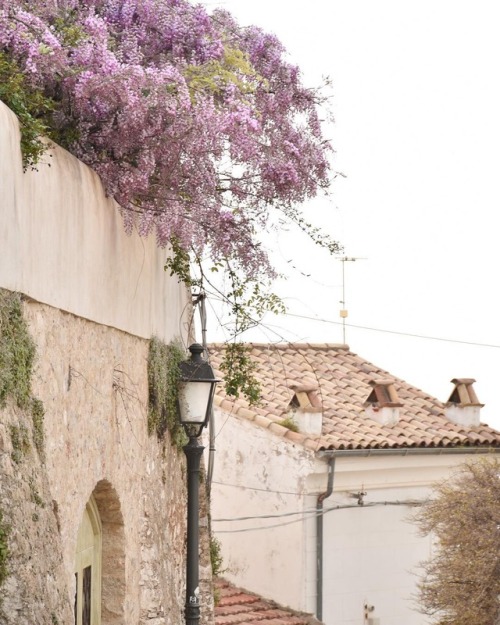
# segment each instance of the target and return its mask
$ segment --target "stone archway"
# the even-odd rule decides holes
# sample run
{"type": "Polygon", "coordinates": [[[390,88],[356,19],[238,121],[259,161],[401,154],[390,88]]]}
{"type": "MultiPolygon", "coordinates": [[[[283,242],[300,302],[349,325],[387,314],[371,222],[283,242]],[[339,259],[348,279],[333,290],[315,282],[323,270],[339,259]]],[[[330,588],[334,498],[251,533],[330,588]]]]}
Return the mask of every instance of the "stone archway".
{"type": "Polygon", "coordinates": [[[102,480],[95,486],[92,496],[99,514],[102,530],[101,585],[101,618],[100,625],[122,625],[124,621],[124,606],[126,585],[125,580],[125,547],[124,524],[120,501],[116,491],[108,480],[102,480]]]}

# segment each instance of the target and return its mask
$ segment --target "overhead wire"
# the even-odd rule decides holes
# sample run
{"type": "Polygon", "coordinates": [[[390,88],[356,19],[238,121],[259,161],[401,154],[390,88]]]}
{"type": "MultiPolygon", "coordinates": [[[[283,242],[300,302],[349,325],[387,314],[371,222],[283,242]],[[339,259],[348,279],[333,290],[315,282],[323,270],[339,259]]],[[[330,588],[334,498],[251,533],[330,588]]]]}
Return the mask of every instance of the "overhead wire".
{"type": "Polygon", "coordinates": [[[227,486],[242,489],[268,493],[289,495],[300,496],[304,493],[299,493],[295,491],[285,491],[269,489],[261,488],[252,486],[248,486],[217,481],[218,480],[213,480],[213,483],[222,486],[227,486]]]}
{"type": "MultiPolygon", "coordinates": [[[[433,340],[452,343],[469,345],[474,346],[500,349],[500,345],[456,339],[447,338],[393,330],[372,327],[348,323],[344,325],[352,328],[397,335],[429,340],[433,340]]],[[[342,325],[342,322],[335,321],[291,313],[283,313],[287,316],[336,325],[342,325]]]]}
{"type": "MultiPolygon", "coordinates": [[[[491,343],[487,343],[442,337],[417,333],[413,333],[388,329],[349,323],[344,324],[350,328],[395,335],[428,340],[479,347],[483,347],[496,349],[500,349],[500,345],[491,343]]],[[[334,320],[288,312],[282,313],[282,316],[289,317],[339,326],[343,325],[342,321],[334,321],[334,320]]],[[[266,324],[261,321],[259,324],[277,337],[285,342],[289,342],[281,333],[274,329],[273,324],[266,324]]],[[[223,302],[222,298],[214,297],[214,299],[223,302]]]]}
{"type": "Polygon", "coordinates": [[[394,501],[366,502],[361,505],[359,503],[347,504],[339,504],[335,506],[331,506],[319,512],[317,509],[272,515],[266,515],[242,517],[237,517],[230,519],[212,519],[213,523],[264,519],[281,518],[301,514],[300,518],[290,520],[275,524],[249,527],[234,529],[220,529],[216,530],[216,534],[244,533],[254,531],[266,530],[283,527],[288,525],[313,519],[321,515],[325,515],[332,512],[344,509],[351,509],[355,508],[359,509],[376,507],[381,506],[407,506],[416,507],[424,504],[427,500],[400,500],[394,501]]]}

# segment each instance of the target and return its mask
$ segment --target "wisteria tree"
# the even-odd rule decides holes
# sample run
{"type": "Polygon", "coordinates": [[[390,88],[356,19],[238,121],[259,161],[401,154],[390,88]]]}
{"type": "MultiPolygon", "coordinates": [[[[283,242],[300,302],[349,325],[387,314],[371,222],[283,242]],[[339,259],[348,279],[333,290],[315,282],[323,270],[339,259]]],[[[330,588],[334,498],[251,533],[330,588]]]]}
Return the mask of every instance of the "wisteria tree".
{"type": "Polygon", "coordinates": [[[179,0],[0,0],[0,98],[17,113],[23,130],[24,167],[35,166],[44,145],[38,136],[45,133],[99,173],[107,193],[119,203],[127,232],[136,228],[142,236],[155,232],[159,246],[170,245],[174,252],[167,267],[188,281],[190,260],[208,258],[212,269],[228,271],[231,281],[229,299],[242,320],[240,301],[246,298],[255,308],[280,306],[276,299],[261,295],[261,285],[273,277],[273,269],[258,237],[277,218],[292,222],[333,253],[339,245],[304,221],[299,205],[330,185],[330,144],[323,135],[318,112],[321,99],[319,91],[303,87],[298,68],[288,63],[280,40],[256,27],[240,28],[229,13],[219,10],[209,15],[203,7],[179,0]]]}

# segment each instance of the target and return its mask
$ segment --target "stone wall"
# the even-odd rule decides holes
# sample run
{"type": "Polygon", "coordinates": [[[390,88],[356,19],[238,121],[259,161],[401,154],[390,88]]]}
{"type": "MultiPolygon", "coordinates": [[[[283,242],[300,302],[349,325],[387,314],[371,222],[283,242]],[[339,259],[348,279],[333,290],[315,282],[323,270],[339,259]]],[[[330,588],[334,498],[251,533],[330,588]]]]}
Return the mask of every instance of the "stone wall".
{"type": "MultiPolygon", "coordinates": [[[[3,597],[3,624],[8,625],[54,625],[72,622],[74,575],[73,571],[77,532],[86,502],[94,494],[103,523],[103,559],[103,625],[125,624],[176,625],[181,622],[184,602],[186,505],[184,453],[170,444],[168,432],[162,441],[147,432],[147,370],[148,342],[115,329],[96,324],[43,304],[27,301],[24,310],[38,353],[32,388],[45,407],[44,428],[45,441],[43,458],[33,444],[33,426],[29,416],[10,403],[0,414],[0,503],[5,519],[11,527],[10,540],[9,577],[0,592],[3,597]],[[12,426],[27,436],[21,447],[12,436],[12,426]]],[[[204,583],[203,622],[211,621],[210,583],[204,583]]],[[[207,566],[208,538],[206,532],[202,539],[204,558],[201,571],[211,578],[207,566]]]]}

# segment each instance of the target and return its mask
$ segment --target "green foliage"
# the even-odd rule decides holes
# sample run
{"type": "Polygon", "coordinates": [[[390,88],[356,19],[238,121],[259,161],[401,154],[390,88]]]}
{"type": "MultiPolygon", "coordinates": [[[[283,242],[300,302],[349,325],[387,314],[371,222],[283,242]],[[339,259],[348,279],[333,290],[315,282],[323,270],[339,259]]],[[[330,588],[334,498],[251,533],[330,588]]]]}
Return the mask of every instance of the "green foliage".
{"type": "Polygon", "coordinates": [[[242,343],[235,342],[227,345],[224,353],[224,357],[221,365],[221,369],[224,373],[225,392],[228,396],[239,397],[240,391],[250,404],[254,405],[260,401],[260,386],[254,375],[255,367],[255,363],[251,360],[247,346],[242,343]]]}
{"type": "Polygon", "coordinates": [[[85,34],[81,28],[73,22],[73,12],[67,11],[64,15],[60,15],[54,19],[53,24],[54,31],[59,34],[61,40],[64,46],[69,47],[74,47],[84,38],[85,34]]]}
{"type": "Polygon", "coordinates": [[[4,52],[0,50],[0,98],[18,117],[21,135],[21,148],[24,170],[29,168],[34,169],[49,145],[42,137],[51,137],[49,122],[50,117],[55,108],[55,102],[47,97],[39,90],[35,89],[28,84],[25,77],[16,62],[4,52]]]}
{"type": "Polygon", "coordinates": [[[7,564],[9,556],[8,538],[10,531],[10,527],[4,522],[3,518],[3,514],[0,509],[0,587],[2,586],[6,579],[8,575],[8,571],[7,564]]]}
{"type": "Polygon", "coordinates": [[[281,299],[260,282],[242,276],[231,270],[228,271],[231,282],[231,288],[226,296],[231,306],[234,319],[235,329],[235,335],[240,334],[253,327],[259,324],[265,313],[270,312],[274,314],[284,314],[286,309],[281,299]]]}
{"type": "Polygon", "coordinates": [[[20,426],[10,425],[10,433],[13,450],[11,455],[12,459],[16,464],[20,463],[24,455],[28,453],[31,447],[29,437],[29,433],[26,427],[22,425],[20,426]]]}
{"type": "Polygon", "coordinates": [[[294,432],[299,432],[299,428],[297,424],[293,419],[293,418],[289,416],[279,422],[279,424],[288,429],[294,432]]]}
{"type": "Polygon", "coordinates": [[[148,413],[148,430],[150,434],[155,432],[160,439],[168,429],[173,444],[179,448],[183,447],[187,439],[177,416],[178,384],[180,377],[179,363],[185,359],[186,355],[179,343],[172,343],[168,345],[156,338],[151,338],[148,361],[148,382],[149,390],[148,413]]]}
{"type": "Polygon", "coordinates": [[[213,264],[210,268],[210,274],[224,273],[229,280],[229,288],[221,289],[214,285],[213,280],[204,270],[202,261],[198,256],[192,260],[199,277],[194,280],[191,277],[189,259],[186,255],[181,264],[181,257],[174,248],[174,255],[165,268],[171,270],[171,275],[175,273],[189,286],[196,286],[204,294],[206,285],[229,306],[232,319],[232,341],[227,343],[224,353],[221,369],[224,373],[225,392],[228,396],[239,397],[241,393],[251,405],[258,403],[260,396],[260,385],[254,375],[255,367],[249,356],[248,349],[243,343],[236,341],[236,337],[260,323],[263,316],[269,312],[276,314],[284,313],[286,309],[281,299],[271,291],[268,284],[234,270],[227,259],[213,264]]]}
{"type": "Polygon", "coordinates": [[[226,569],[223,568],[223,558],[221,552],[221,547],[220,543],[218,539],[212,536],[210,539],[210,559],[212,571],[212,575],[216,577],[224,573],[226,569]]]}
{"type": "Polygon", "coordinates": [[[33,397],[31,400],[31,411],[33,422],[33,440],[35,447],[40,455],[43,456],[44,450],[44,435],[43,424],[45,411],[42,401],[33,397]]]}
{"type": "MultiPolygon", "coordinates": [[[[32,396],[31,389],[31,384],[34,362],[36,354],[35,345],[29,333],[27,324],[23,316],[21,298],[19,294],[0,290],[0,408],[5,406],[8,397],[12,398],[18,407],[30,413],[33,421],[33,442],[39,454],[43,456],[44,439],[43,426],[44,409],[43,404],[40,400],[32,396]]],[[[29,436],[26,427],[22,426],[11,426],[11,437],[14,449],[12,456],[15,462],[20,462],[23,456],[29,449],[29,436]]]]}
{"type": "Polygon", "coordinates": [[[21,298],[18,294],[0,290],[0,407],[5,405],[6,397],[11,396],[19,408],[26,408],[30,406],[31,400],[31,379],[35,354],[35,346],[29,334],[22,312],[21,298]]]}
{"type": "Polygon", "coordinates": [[[338,254],[343,251],[343,247],[321,228],[314,226],[304,218],[297,206],[292,206],[290,207],[285,207],[281,209],[283,213],[286,217],[285,221],[289,221],[293,223],[313,241],[317,245],[326,250],[332,255],[338,254]]]}
{"type": "Polygon", "coordinates": [[[193,278],[191,274],[191,259],[189,254],[180,244],[179,239],[172,237],[170,245],[171,249],[171,256],[166,259],[164,269],[170,271],[170,276],[176,275],[179,281],[184,283],[189,287],[196,287],[200,285],[200,281],[193,278]]]}
{"type": "Polygon", "coordinates": [[[222,95],[229,85],[235,85],[243,94],[255,92],[259,84],[265,84],[264,79],[257,74],[246,53],[239,49],[229,46],[225,46],[222,60],[211,60],[201,65],[188,65],[183,72],[188,84],[192,100],[198,92],[204,94],[208,92],[216,96],[222,95]]]}
{"type": "MultiPolygon", "coordinates": [[[[241,277],[229,268],[227,272],[231,281],[231,287],[228,293],[220,294],[230,306],[233,315],[235,326],[234,336],[257,324],[260,317],[267,311],[278,313],[284,311],[284,306],[281,300],[275,294],[263,291],[261,284],[253,280],[241,277]]],[[[221,369],[224,373],[225,392],[230,396],[237,397],[242,393],[252,406],[260,400],[260,386],[253,373],[255,367],[248,355],[247,347],[242,343],[232,342],[227,345],[225,350],[221,369]]],[[[179,245],[178,241],[173,240],[171,248],[171,255],[165,263],[165,270],[169,270],[171,276],[175,275],[190,288],[198,288],[203,291],[205,283],[211,284],[203,270],[201,258],[195,257],[194,262],[199,272],[199,278],[193,278],[191,270],[193,258],[179,245]]],[[[216,273],[228,267],[222,262],[212,264],[211,273],[216,273]]]]}

